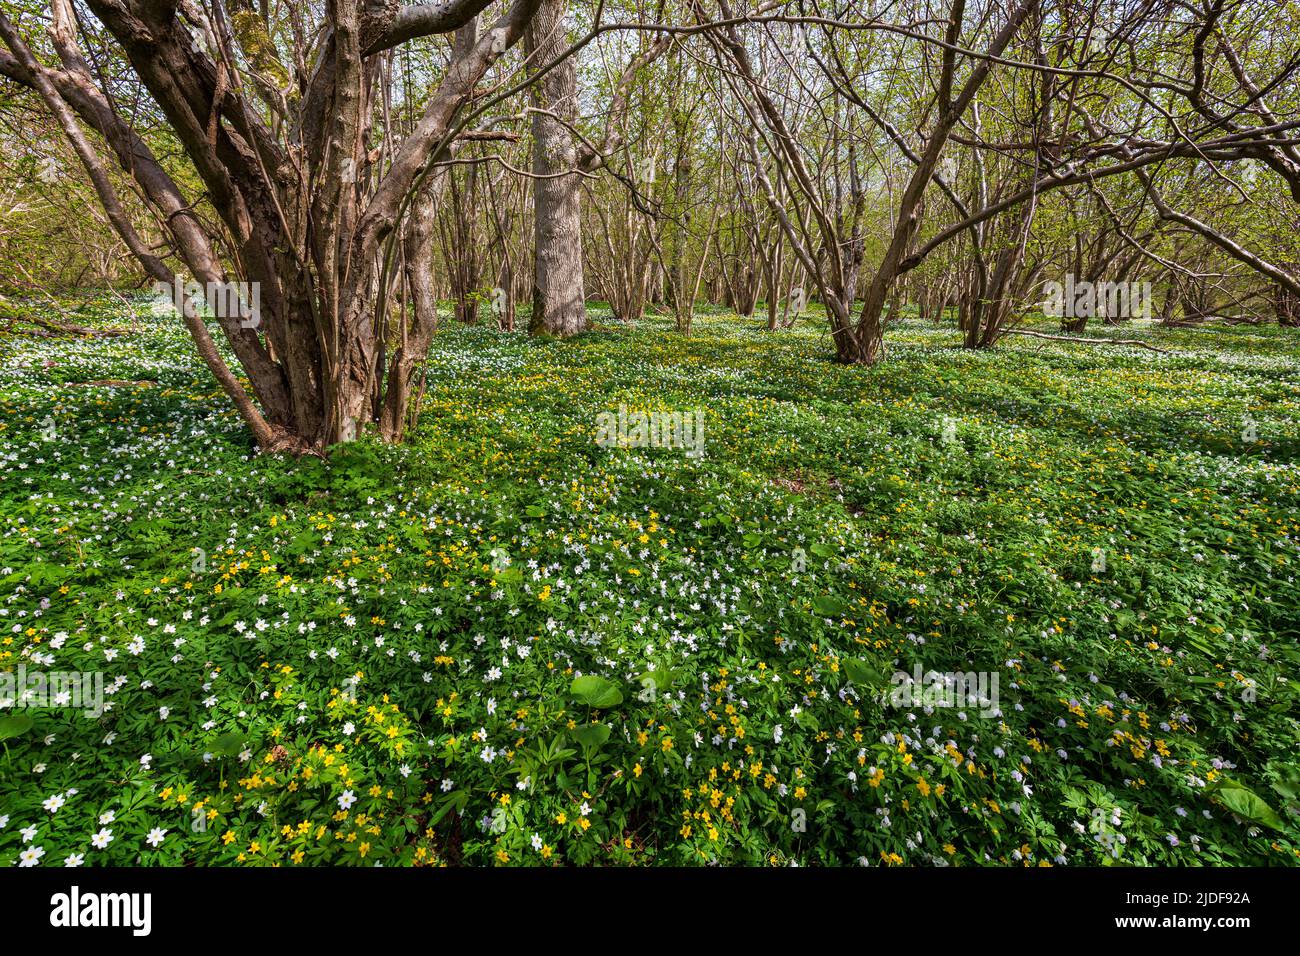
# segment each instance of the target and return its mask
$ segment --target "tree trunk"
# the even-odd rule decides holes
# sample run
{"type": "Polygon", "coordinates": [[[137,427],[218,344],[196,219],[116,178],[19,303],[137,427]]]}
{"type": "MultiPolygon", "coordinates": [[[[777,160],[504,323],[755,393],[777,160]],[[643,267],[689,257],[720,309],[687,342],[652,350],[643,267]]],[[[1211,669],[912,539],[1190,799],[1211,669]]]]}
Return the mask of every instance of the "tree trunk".
{"type": "MultiPolygon", "coordinates": [[[[529,333],[569,336],[587,329],[580,219],[580,174],[562,174],[576,168],[578,156],[569,127],[576,118],[576,60],[571,56],[545,75],[532,87],[533,103],[540,112],[533,112],[533,165],[535,222],[535,273],[529,333]]],[[[568,47],[563,22],[564,0],[544,0],[525,35],[525,46],[534,69],[548,65],[568,47]]]]}
{"type": "MultiPolygon", "coordinates": [[[[1300,297],[1281,284],[1274,284],[1274,307],[1279,325],[1286,327],[1300,327],[1300,297]]],[[[1300,275],[1300,271],[1294,263],[1287,263],[1283,265],[1292,275],[1300,275]]]]}
{"type": "MultiPolygon", "coordinates": [[[[400,308],[397,331],[389,326],[398,268],[427,263],[429,257],[394,253],[410,197],[424,189],[433,164],[449,155],[455,119],[488,69],[522,36],[540,0],[515,0],[479,39],[475,20],[489,0],[402,7],[394,0],[335,0],[326,6],[321,30],[312,42],[314,67],[295,68],[296,98],[277,101],[284,119],[268,125],[249,98],[267,90],[251,91],[223,23],[196,40],[189,11],[179,17],[176,4],[151,0],[87,0],[86,9],[100,21],[131,71],[149,91],[198,178],[202,196],[188,197],[102,89],[76,43],[76,18],[69,0],[51,0],[57,67],[40,64],[0,10],[0,34],[16,57],[0,57],[0,73],[47,96],[54,94],[102,137],[123,170],[131,176],[172,251],[205,287],[216,288],[226,305],[212,310],[252,392],[226,366],[202,319],[185,303],[181,315],[202,357],[265,451],[319,452],[372,426],[388,438],[401,436],[412,371],[425,356],[429,293],[408,273],[418,317],[410,320],[400,308]],[[381,167],[369,145],[382,53],[414,38],[456,31],[453,54],[410,129],[381,167]],[[192,211],[202,198],[213,207],[215,219],[201,219],[192,211]],[[231,292],[228,267],[242,288],[231,292]]],[[[148,246],[132,245],[130,223],[120,219],[114,226],[153,277],[165,282],[172,268],[159,268],[148,246]]],[[[265,69],[291,76],[268,41],[265,69]]],[[[100,199],[112,208],[116,197],[106,189],[100,199]]],[[[65,128],[83,147],[89,142],[65,128]]]]}

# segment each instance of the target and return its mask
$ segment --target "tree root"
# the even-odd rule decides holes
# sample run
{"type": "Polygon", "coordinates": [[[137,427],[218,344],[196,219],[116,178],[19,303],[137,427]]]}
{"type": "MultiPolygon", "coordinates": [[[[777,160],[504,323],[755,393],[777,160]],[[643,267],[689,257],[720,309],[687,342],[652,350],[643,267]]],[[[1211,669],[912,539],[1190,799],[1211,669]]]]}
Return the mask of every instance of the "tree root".
{"type": "Polygon", "coordinates": [[[309,456],[325,459],[325,455],[321,448],[296,435],[279,425],[271,425],[271,439],[266,442],[259,444],[259,452],[263,454],[282,454],[298,458],[309,456]]]}

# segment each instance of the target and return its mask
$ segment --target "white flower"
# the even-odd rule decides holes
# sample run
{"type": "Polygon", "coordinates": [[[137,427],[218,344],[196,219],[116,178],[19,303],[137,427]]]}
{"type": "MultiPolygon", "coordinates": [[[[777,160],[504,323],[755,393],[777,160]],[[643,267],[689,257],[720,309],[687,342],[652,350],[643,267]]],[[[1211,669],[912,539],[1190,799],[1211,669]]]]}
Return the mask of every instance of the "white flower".
{"type": "Polygon", "coordinates": [[[539,851],[542,849],[543,842],[539,834],[534,833],[531,839],[531,844],[534,850],[539,851]]]}
{"type": "Polygon", "coordinates": [[[162,843],[168,830],[156,827],[151,830],[146,838],[146,842],[156,848],[162,843]]]}
{"type": "Polygon", "coordinates": [[[42,804],[43,808],[52,814],[62,807],[66,802],[65,797],[61,794],[56,794],[45,800],[42,804]]]}
{"type": "Polygon", "coordinates": [[[29,843],[35,836],[37,832],[37,826],[33,825],[20,829],[20,835],[23,843],[29,843]]]}
{"type": "Polygon", "coordinates": [[[338,798],[338,802],[340,809],[346,811],[357,802],[355,795],[352,790],[345,790],[342,795],[338,798]]]}
{"type": "Polygon", "coordinates": [[[84,861],[84,854],[74,853],[67,856],[63,862],[65,867],[78,867],[82,865],[84,861]]]}
{"type": "Polygon", "coordinates": [[[170,712],[168,707],[162,705],[159,709],[159,718],[165,721],[168,717],[170,712]]]}
{"type": "Polygon", "coordinates": [[[35,867],[46,851],[41,847],[31,847],[21,852],[19,867],[35,867]]]}
{"type": "Polygon", "coordinates": [[[106,848],[113,838],[111,829],[105,828],[101,828],[96,834],[92,836],[92,845],[97,849],[102,849],[106,848]]]}
{"type": "Polygon", "coordinates": [[[110,809],[99,816],[98,822],[103,826],[113,822],[115,819],[115,811],[110,809]]]}
{"type": "Polygon", "coordinates": [[[343,724],[343,733],[347,736],[353,735],[355,731],[355,725],[350,721],[343,724]]]}

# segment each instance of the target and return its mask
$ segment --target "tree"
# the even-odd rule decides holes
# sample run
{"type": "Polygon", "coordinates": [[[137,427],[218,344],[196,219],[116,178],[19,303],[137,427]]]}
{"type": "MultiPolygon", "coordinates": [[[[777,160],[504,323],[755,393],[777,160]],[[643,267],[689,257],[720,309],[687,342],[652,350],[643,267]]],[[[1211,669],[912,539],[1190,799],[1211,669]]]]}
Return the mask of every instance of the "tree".
{"type": "Polygon", "coordinates": [[[571,127],[577,118],[577,78],[575,57],[563,55],[568,44],[564,23],[565,0],[543,0],[525,36],[525,48],[534,72],[556,63],[531,86],[535,107],[532,113],[534,197],[535,265],[530,333],[569,336],[587,329],[581,231],[581,172],[577,171],[578,156],[571,127]]]}
{"type": "Polygon", "coordinates": [[[180,262],[199,283],[221,285],[236,278],[260,289],[259,323],[252,327],[238,315],[217,315],[220,328],[249,382],[251,395],[227,366],[201,317],[186,304],[181,311],[198,350],[263,449],[308,453],[371,429],[391,440],[401,435],[410,375],[427,346],[436,318],[428,290],[413,289],[411,313],[391,311],[399,244],[425,242],[421,218],[436,195],[439,167],[466,124],[464,108],[491,67],[522,37],[542,0],[513,0],[480,36],[474,25],[491,0],[446,0],[403,8],[394,0],[328,0],[317,23],[309,10],[288,6],[273,14],[244,0],[85,0],[130,71],[156,102],[220,219],[216,228],[192,212],[198,198],[185,192],[115,104],[81,52],[71,0],[51,0],[53,65],[45,64],[20,26],[0,13],[0,35],[10,52],[0,57],[0,73],[37,92],[73,145],[117,231],[153,280],[172,282],[175,272],[135,230],[107,173],[104,146],[135,183],[180,262]],[[375,103],[381,63],[402,43],[460,31],[411,131],[382,150],[375,143],[386,131],[375,103]]]}

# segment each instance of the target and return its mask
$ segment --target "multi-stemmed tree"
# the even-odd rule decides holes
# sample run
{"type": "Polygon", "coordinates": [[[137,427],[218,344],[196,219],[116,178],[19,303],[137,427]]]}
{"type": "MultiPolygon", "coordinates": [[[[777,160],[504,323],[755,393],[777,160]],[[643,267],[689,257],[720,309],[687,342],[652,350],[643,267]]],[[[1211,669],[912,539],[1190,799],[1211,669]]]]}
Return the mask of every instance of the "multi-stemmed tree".
{"type": "Polygon", "coordinates": [[[435,320],[432,293],[415,277],[411,310],[388,308],[399,264],[421,262],[419,245],[430,241],[429,207],[437,192],[440,167],[465,126],[466,110],[493,64],[522,37],[542,0],[514,0],[480,30],[477,19],[492,0],[446,0],[404,8],[395,0],[330,0],[321,7],[253,5],[245,0],[85,0],[134,77],[148,90],[201,184],[202,196],[181,186],[148,142],[117,108],[110,88],[82,51],[73,0],[50,0],[50,49],[32,38],[33,29],[0,13],[0,34],[9,52],[0,56],[0,72],[37,92],[77,151],[116,230],[152,279],[171,283],[174,270],[138,232],[110,178],[104,148],[133,181],[183,267],[200,283],[255,282],[259,285],[260,319],[255,327],[237,315],[218,315],[219,325],[245,374],[248,390],[226,364],[201,318],[187,304],[183,317],[200,353],[263,449],[313,451],[371,428],[394,440],[403,431],[411,373],[427,349],[435,320]],[[419,37],[456,33],[420,114],[401,137],[382,125],[381,81],[392,50],[419,37]],[[209,222],[193,212],[201,197],[209,201],[220,222],[209,222]]]}

